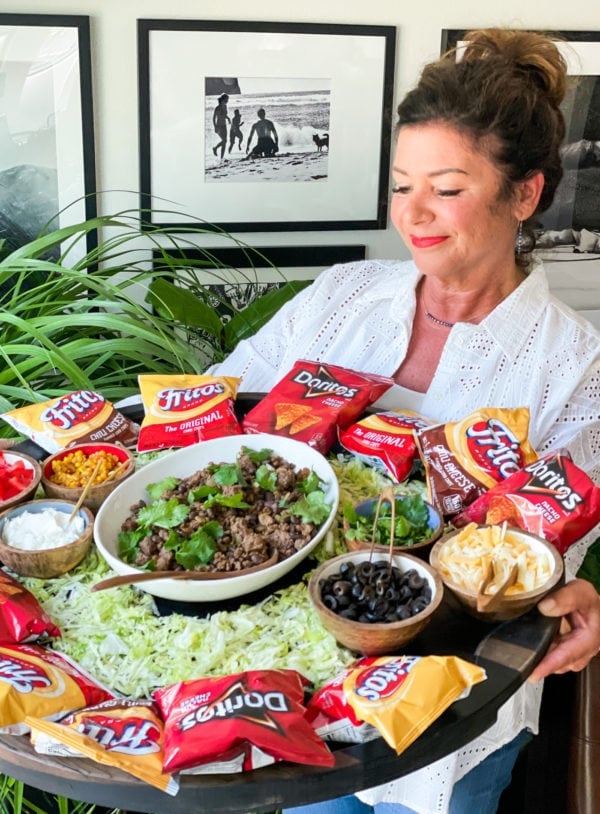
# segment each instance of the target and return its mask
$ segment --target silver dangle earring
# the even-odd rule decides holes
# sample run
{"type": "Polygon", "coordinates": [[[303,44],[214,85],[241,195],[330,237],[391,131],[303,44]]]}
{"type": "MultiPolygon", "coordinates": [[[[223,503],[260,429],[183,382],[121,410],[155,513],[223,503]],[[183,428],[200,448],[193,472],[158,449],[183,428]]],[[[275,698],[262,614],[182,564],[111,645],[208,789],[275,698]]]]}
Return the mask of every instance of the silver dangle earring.
{"type": "Polygon", "coordinates": [[[525,246],[526,241],[523,232],[523,221],[519,221],[519,223],[516,240],[516,252],[517,256],[521,255],[525,246]]]}

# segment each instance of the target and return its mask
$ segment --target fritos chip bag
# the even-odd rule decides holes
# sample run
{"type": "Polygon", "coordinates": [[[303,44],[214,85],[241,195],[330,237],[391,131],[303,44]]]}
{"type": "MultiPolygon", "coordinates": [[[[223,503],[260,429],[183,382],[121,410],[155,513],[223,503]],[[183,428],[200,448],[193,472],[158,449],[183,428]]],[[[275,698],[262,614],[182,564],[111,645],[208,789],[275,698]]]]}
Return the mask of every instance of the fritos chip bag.
{"type": "Polygon", "coordinates": [[[138,376],[145,413],[138,439],[137,451],[142,452],[173,447],[183,447],[213,438],[241,434],[241,428],[235,413],[234,406],[240,379],[235,377],[223,377],[207,375],[153,375],[138,376]]]}
{"type": "Polygon", "coordinates": [[[30,728],[23,722],[26,716],[54,718],[66,712],[114,698],[115,694],[103,687],[65,655],[34,645],[21,644],[10,646],[0,646],[0,731],[12,734],[25,734],[30,728]]]}
{"type": "Polygon", "coordinates": [[[164,771],[173,771],[205,766],[210,772],[250,770],[279,760],[332,767],[335,758],[306,720],[303,699],[306,680],[295,670],[250,670],[234,675],[185,681],[155,690],[152,695],[158,704],[165,724],[164,743],[164,771]]]}
{"type": "Polygon", "coordinates": [[[454,519],[454,525],[461,526],[470,522],[481,524],[499,524],[505,521],[510,525],[532,532],[553,543],[561,554],[596,525],[600,520],[600,489],[566,454],[549,454],[527,465],[479,497],[454,519]]]}
{"type": "MultiPolygon", "coordinates": [[[[356,662],[318,690],[311,696],[307,704],[307,711],[306,716],[319,736],[327,740],[350,743],[363,743],[380,737],[379,731],[372,725],[359,720],[347,700],[343,687],[346,678],[358,663],[356,662]]],[[[375,661],[375,657],[366,657],[359,662],[363,667],[375,661]]]]}
{"type": "Polygon", "coordinates": [[[344,693],[358,720],[365,721],[376,727],[388,744],[400,754],[456,700],[467,695],[473,685],[485,679],[486,675],[482,668],[457,657],[449,656],[391,656],[361,660],[348,674],[343,683],[344,693]]]}
{"type": "Polygon", "coordinates": [[[331,364],[299,359],[288,374],[253,408],[248,412],[241,423],[245,433],[268,433],[288,436],[307,443],[322,453],[328,452],[336,440],[337,425],[345,429],[362,414],[364,410],[392,386],[393,380],[382,375],[359,372],[331,364]]]}
{"type": "Polygon", "coordinates": [[[73,712],[54,723],[27,715],[25,722],[30,728],[32,742],[37,753],[66,757],[84,756],[104,765],[115,766],[171,795],[175,795],[180,787],[178,781],[170,775],[162,772],[163,756],[163,724],[155,704],[147,699],[134,699],[122,698],[108,701],[73,712]]]}
{"type": "Polygon", "coordinates": [[[76,444],[99,442],[118,442],[125,446],[131,446],[136,443],[139,427],[119,411],[99,393],[87,390],[78,390],[48,401],[29,405],[4,413],[1,417],[16,430],[30,438],[51,454],[76,444]]]}
{"type": "Polygon", "coordinates": [[[409,410],[393,410],[370,415],[353,424],[346,429],[338,428],[338,437],[341,445],[368,465],[384,470],[392,479],[399,483],[405,480],[410,474],[415,461],[419,458],[416,436],[417,430],[430,426],[432,422],[409,410]]]}
{"type": "Polygon", "coordinates": [[[0,569],[0,644],[16,644],[36,640],[42,636],[55,637],[61,637],[61,632],[42,608],[35,596],[30,592],[18,581],[0,569]]]}
{"type": "Polygon", "coordinates": [[[528,441],[529,419],[529,408],[481,408],[460,421],[439,424],[419,430],[417,436],[425,468],[429,500],[446,519],[458,514],[484,492],[536,459],[537,455],[528,441]]]}

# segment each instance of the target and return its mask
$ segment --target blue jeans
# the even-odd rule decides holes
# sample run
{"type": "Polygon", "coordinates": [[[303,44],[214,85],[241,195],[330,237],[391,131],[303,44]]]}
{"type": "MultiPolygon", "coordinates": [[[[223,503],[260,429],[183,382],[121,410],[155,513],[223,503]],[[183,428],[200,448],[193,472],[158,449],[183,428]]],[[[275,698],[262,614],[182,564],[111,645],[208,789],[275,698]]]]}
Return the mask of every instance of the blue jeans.
{"type": "MultiPolygon", "coordinates": [[[[449,814],[496,814],[502,791],[509,785],[513,768],[520,749],[532,738],[528,730],[523,730],[509,743],[489,755],[455,784],[450,803],[449,814]]],[[[416,814],[413,810],[401,804],[389,803],[379,803],[374,806],[367,805],[353,795],[310,805],[284,809],[284,814],[416,814]]]]}

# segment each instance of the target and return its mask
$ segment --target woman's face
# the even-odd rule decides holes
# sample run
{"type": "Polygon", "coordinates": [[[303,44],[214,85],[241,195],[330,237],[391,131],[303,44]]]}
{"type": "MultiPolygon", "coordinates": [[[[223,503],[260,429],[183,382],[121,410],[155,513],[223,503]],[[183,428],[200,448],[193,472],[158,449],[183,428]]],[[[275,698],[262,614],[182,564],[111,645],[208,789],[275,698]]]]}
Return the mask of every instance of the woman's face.
{"type": "Polygon", "coordinates": [[[504,268],[514,271],[514,240],[519,219],[512,202],[500,199],[501,176],[494,164],[467,139],[451,126],[436,124],[404,126],[399,132],[393,169],[394,187],[390,217],[410,250],[416,264],[422,273],[442,278],[458,280],[482,274],[498,274],[504,268]]]}

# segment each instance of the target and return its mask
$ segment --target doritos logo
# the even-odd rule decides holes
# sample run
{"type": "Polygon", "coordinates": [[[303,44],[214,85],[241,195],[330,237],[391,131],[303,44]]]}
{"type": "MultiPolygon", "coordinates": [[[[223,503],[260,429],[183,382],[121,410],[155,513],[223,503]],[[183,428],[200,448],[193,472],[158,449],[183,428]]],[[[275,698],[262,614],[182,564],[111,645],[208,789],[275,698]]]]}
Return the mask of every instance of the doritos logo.
{"type": "Polygon", "coordinates": [[[18,692],[24,694],[28,694],[36,690],[49,688],[52,684],[52,680],[40,669],[36,665],[22,661],[16,658],[10,659],[5,657],[0,659],[0,681],[10,685],[18,692]]]}
{"type": "Polygon", "coordinates": [[[188,388],[167,388],[158,392],[157,397],[157,402],[159,410],[166,412],[188,411],[202,405],[205,402],[224,393],[225,389],[223,385],[217,382],[212,382],[205,385],[188,388]]]}
{"type": "Polygon", "coordinates": [[[583,497],[569,485],[569,480],[565,468],[563,456],[557,455],[553,460],[547,461],[539,459],[523,469],[532,475],[531,479],[519,489],[523,493],[532,493],[550,497],[560,503],[566,511],[574,511],[583,501],[583,497]]]}
{"type": "Polygon", "coordinates": [[[74,392],[57,400],[41,414],[40,420],[60,429],[67,430],[78,424],[88,422],[102,411],[106,403],[104,397],[92,391],[82,391],[74,392]]]}
{"type": "Polygon", "coordinates": [[[480,421],[468,427],[466,433],[468,448],[475,462],[485,470],[495,469],[499,474],[502,480],[522,468],[524,462],[519,440],[501,420],[491,418],[486,421],[480,421]]]}
{"type": "Polygon", "coordinates": [[[263,692],[249,690],[243,681],[237,681],[211,702],[205,705],[198,707],[182,718],[179,725],[180,731],[188,731],[198,725],[217,719],[224,719],[233,718],[247,721],[256,725],[280,732],[281,728],[271,713],[285,713],[291,711],[286,697],[282,692],[275,691],[263,692]]]}
{"type": "Polygon", "coordinates": [[[332,376],[327,367],[320,365],[317,370],[316,376],[313,372],[306,369],[300,369],[293,378],[293,381],[302,385],[307,389],[303,398],[316,398],[325,395],[333,395],[350,400],[357,394],[358,390],[356,387],[348,387],[332,376]]]}
{"type": "Polygon", "coordinates": [[[77,726],[77,731],[91,738],[102,746],[105,750],[127,754],[136,755],[156,753],[160,751],[160,743],[161,733],[159,728],[154,722],[141,718],[128,717],[125,721],[102,715],[91,715],[84,718],[77,726]]]}
{"type": "Polygon", "coordinates": [[[377,701],[392,696],[405,681],[414,664],[418,661],[418,657],[402,657],[382,665],[377,665],[361,673],[357,680],[354,691],[357,695],[369,701],[377,701]]]}

